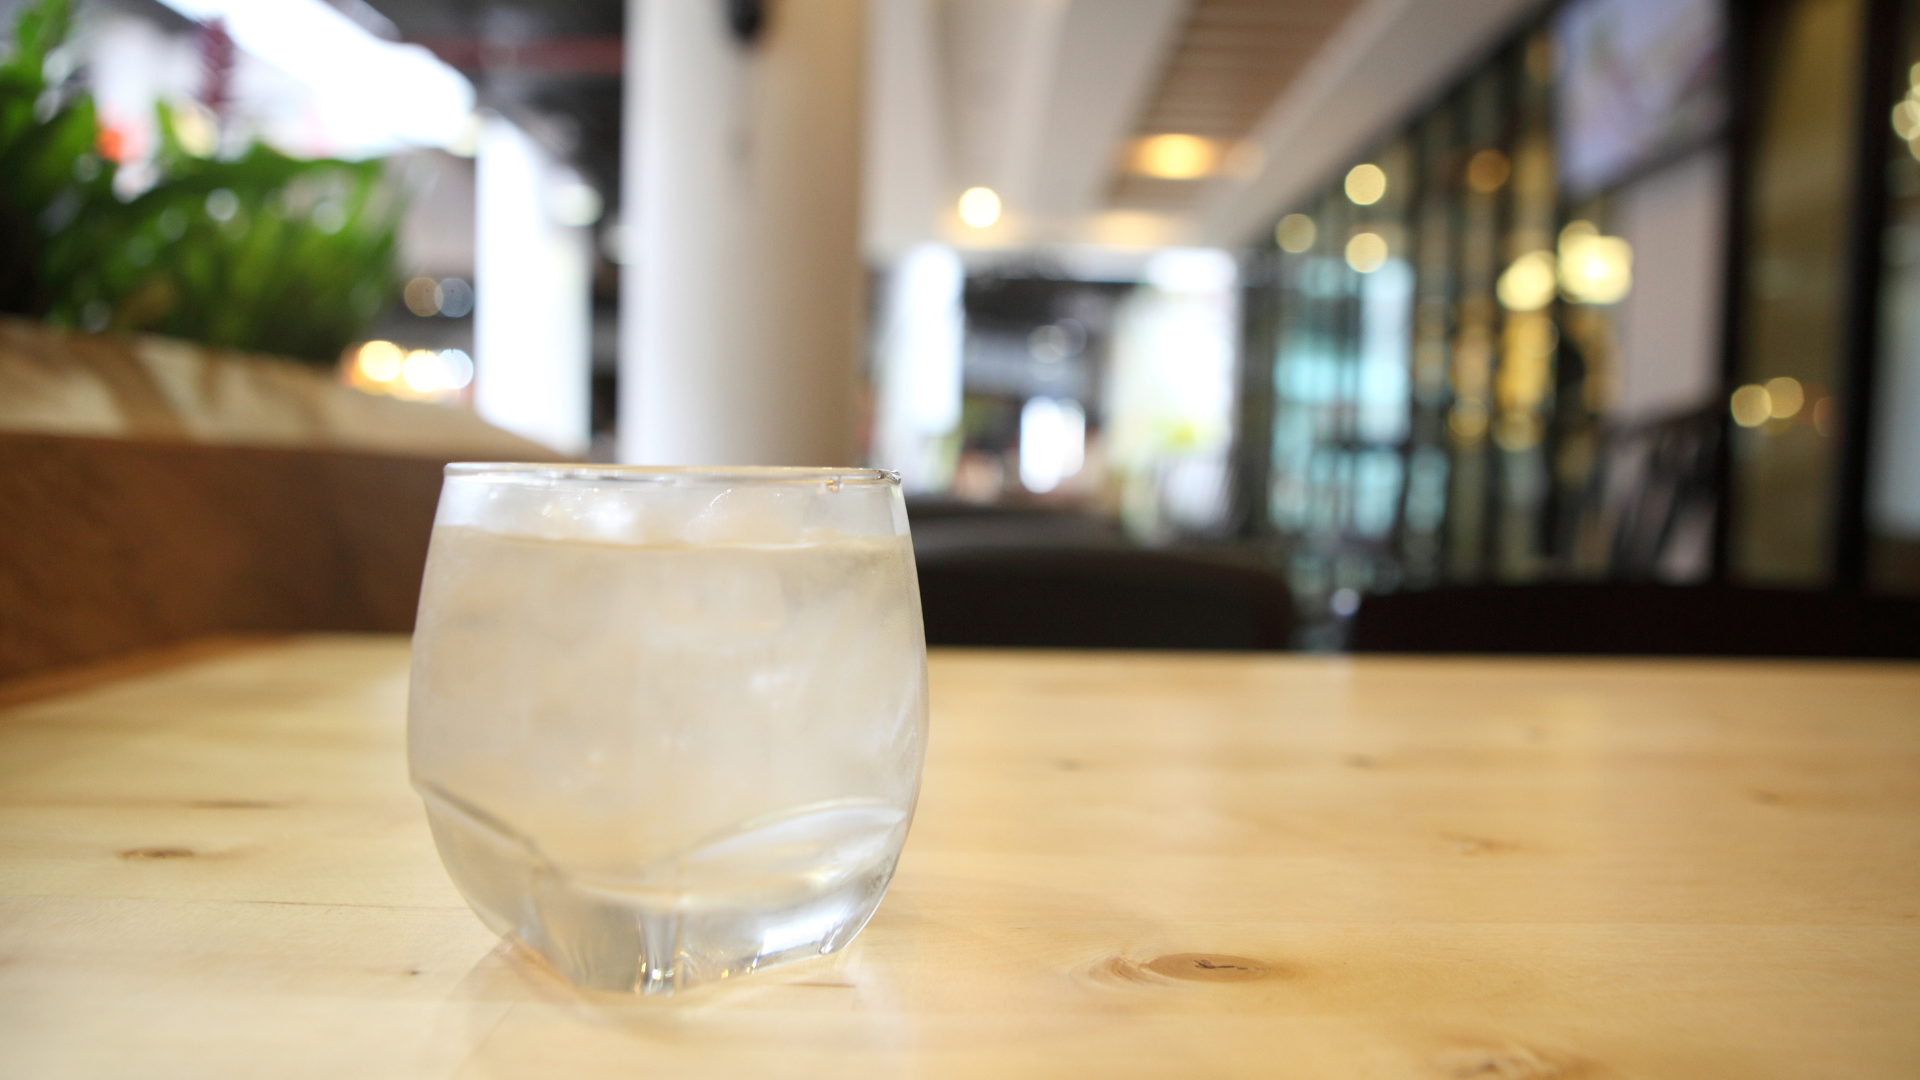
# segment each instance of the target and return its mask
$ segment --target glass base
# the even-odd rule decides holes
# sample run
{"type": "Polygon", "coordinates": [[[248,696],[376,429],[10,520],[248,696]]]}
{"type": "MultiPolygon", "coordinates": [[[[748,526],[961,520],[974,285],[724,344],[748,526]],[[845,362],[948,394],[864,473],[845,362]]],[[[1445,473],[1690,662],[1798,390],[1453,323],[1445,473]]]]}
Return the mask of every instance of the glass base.
{"type": "Polygon", "coordinates": [[[785,963],[833,953],[851,942],[874,913],[889,883],[897,858],[897,843],[864,866],[839,867],[824,887],[785,891],[780,901],[730,902],[725,896],[671,902],[583,885],[545,861],[523,838],[423,784],[420,788],[436,845],[450,876],[476,914],[492,931],[533,948],[567,981],[587,989],[663,996],[785,963]]]}

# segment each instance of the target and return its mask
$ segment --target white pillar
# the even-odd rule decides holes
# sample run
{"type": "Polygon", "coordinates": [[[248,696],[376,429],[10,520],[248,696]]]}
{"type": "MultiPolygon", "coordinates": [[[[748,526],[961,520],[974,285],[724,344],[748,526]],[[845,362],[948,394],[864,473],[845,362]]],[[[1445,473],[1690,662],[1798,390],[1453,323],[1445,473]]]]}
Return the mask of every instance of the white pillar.
{"type": "Polygon", "coordinates": [[[908,494],[944,491],[952,482],[957,451],[949,437],[960,424],[963,404],[964,268],[956,252],[944,245],[924,244],[914,248],[895,263],[885,291],[882,327],[876,346],[877,362],[872,464],[898,471],[908,494]]]}
{"type": "Polygon", "coordinates": [[[734,39],[720,0],[629,0],[622,216],[634,256],[623,274],[619,419],[621,460],[649,464],[854,464],[853,375],[860,351],[863,280],[859,249],[864,8],[862,0],[769,3],[759,40],[747,46],[734,39]]]}
{"type": "Polygon", "coordinates": [[[588,229],[558,225],[550,215],[551,189],[557,175],[555,161],[520,128],[500,116],[488,116],[483,123],[476,163],[475,287],[475,409],[488,422],[569,455],[585,452],[590,435],[592,246],[588,229]]]}

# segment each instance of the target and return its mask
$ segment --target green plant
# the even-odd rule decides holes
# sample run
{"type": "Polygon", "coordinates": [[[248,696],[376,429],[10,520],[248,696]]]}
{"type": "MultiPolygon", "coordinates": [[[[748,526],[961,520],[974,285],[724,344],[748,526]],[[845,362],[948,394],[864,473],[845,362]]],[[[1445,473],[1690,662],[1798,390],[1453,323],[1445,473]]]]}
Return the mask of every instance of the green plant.
{"type": "Polygon", "coordinates": [[[97,127],[91,98],[73,94],[67,86],[50,86],[46,77],[49,57],[70,33],[71,17],[67,0],[48,0],[27,6],[17,18],[11,51],[0,64],[0,310],[43,315],[51,302],[54,285],[43,278],[42,265],[47,221],[103,200],[111,201],[112,166],[95,153],[97,127]]]}
{"type": "Polygon", "coordinates": [[[16,29],[14,52],[0,68],[0,181],[4,185],[0,237],[7,250],[0,272],[0,307],[83,328],[154,331],[205,343],[330,363],[370,325],[399,286],[396,234],[401,202],[380,161],[295,160],[258,143],[232,159],[197,157],[184,149],[168,109],[159,110],[158,181],[126,202],[114,195],[115,164],[98,150],[104,140],[87,97],[47,82],[48,59],[69,30],[68,0],[43,0],[27,8],[16,29]]]}

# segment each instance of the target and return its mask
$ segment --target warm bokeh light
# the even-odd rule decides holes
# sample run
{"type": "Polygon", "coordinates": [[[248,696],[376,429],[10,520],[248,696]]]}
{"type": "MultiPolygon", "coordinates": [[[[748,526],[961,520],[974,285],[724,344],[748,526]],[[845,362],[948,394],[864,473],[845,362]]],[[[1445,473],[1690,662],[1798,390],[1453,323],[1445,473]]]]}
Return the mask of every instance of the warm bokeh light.
{"type": "Polygon", "coordinates": [[[1291,253],[1302,253],[1312,248],[1317,237],[1317,228],[1312,218],[1304,214],[1295,213],[1284,216],[1276,227],[1276,241],[1282,250],[1291,253]]]}
{"type": "Polygon", "coordinates": [[[991,188],[973,187],[964,192],[959,201],[958,208],[962,221],[974,228],[984,229],[994,224],[1001,216],[1001,199],[991,188]]]}
{"type": "Polygon", "coordinates": [[[1824,437],[1832,437],[1837,426],[1835,418],[1835,405],[1833,397],[1820,397],[1815,403],[1812,412],[1813,421],[1817,433],[1824,437]]]}
{"type": "Polygon", "coordinates": [[[416,277],[407,282],[403,289],[403,300],[409,311],[418,316],[425,317],[435,315],[440,311],[442,302],[442,290],[438,283],[427,277],[416,277]]]}
{"type": "Polygon", "coordinates": [[[1140,139],[1135,144],[1132,159],[1132,171],[1139,175],[1165,179],[1192,179],[1207,176],[1214,171],[1221,158],[1220,148],[1211,140],[1187,134],[1163,134],[1140,139]]]}
{"type": "Polygon", "coordinates": [[[1553,255],[1545,251],[1533,251],[1520,256],[1501,274],[1496,287],[1496,294],[1503,307],[1515,312],[1533,312],[1546,307],[1554,298],[1557,286],[1556,267],[1553,255]]]}
{"type": "Polygon", "coordinates": [[[1912,77],[1920,72],[1920,63],[1910,73],[1910,85],[1906,97],[1892,108],[1891,125],[1898,136],[1907,141],[1910,154],[1920,160],[1920,78],[1912,77]]]}
{"type": "Polygon", "coordinates": [[[1487,411],[1484,405],[1474,401],[1462,401],[1457,403],[1449,413],[1448,425],[1458,442],[1470,445],[1483,437],[1488,425],[1487,411]]]}
{"type": "Polygon", "coordinates": [[[444,382],[442,366],[438,354],[428,350],[416,350],[407,354],[403,367],[403,378],[408,387],[418,393],[430,393],[441,388],[444,382]]]}
{"type": "Polygon", "coordinates": [[[1893,106],[1891,120],[1894,131],[1901,139],[1911,139],[1920,129],[1920,105],[1911,96],[1893,106]]]}
{"type": "Polygon", "coordinates": [[[1371,205],[1377,202],[1384,196],[1387,186],[1387,176],[1379,166],[1369,163],[1363,163],[1350,170],[1345,179],[1344,190],[1350,200],[1359,205],[1371,205]]]}
{"type": "Polygon", "coordinates": [[[1348,264],[1359,273],[1371,273],[1379,269],[1387,260],[1389,253],[1387,242],[1378,233],[1362,232],[1351,237],[1346,247],[1345,254],[1348,264]]]}
{"type": "Polygon", "coordinates": [[[1765,422],[1772,414],[1772,404],[1768,391],[1760,385],[1745,385],[1736,390],[1731,397],[1730,410],[1735,422],[1742,427],[1753,428],[1765,422]]]}
{"type": "Polygon", "coordinates": [[[1787,419],[1799,413],[1805,402],[1805,393],[1799,381],[1790,377],[1777,377],[1768,381],[1764,386],[1769,398],[1769,412],[1771,417],[1777,419],[1787,419]]]}
{"type": "Polygon", "coordinates": [[[1475,154],[1469,161],[1466,174],[1469,187],[1480,193],[1492,193],[1505,184],[1511,172],[1511,165],[1506,155],[1497,149],[1485,149],[1475,154]]]}
{"type": "Polygon", "coordinates": [[[1616,303],[1625,297],[1631,289],[1632,249],[1623,238],[1601,235],[1591,221],[1577,220],[1565,226],[1559,237],[1558,272],[1560,287],[1571,300],[1582,303],[1604,305],[1616,303]]]}
{"type": "Polygon", "coordinates": [[[374,383],[389,383],[400,376],[403,363],[403,355],[400,349],[392,343],[384,340],[375,340],[368,342],[360,348],[357,359],[357,365],[361,374],[374,383]]]}
{"type": "Polygon", "coordinates": [[[453,348],[437,350],[421,349],[404,350],[391,342],[377,340],[366,343],[349,355],[351,361],[343,374],[348,384],[366,392],[397,397],[407,400],[452,403],[465,399],[462,393],[473,381],[475,369],[472,359],[463,349],[453,348]]]}

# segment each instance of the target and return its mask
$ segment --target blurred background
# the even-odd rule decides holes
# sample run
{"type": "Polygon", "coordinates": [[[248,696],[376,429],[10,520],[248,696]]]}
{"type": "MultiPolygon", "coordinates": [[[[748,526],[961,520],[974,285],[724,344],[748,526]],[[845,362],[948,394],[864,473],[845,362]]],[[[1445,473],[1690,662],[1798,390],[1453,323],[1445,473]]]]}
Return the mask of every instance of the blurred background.
{"type": "Polygon", "coordinates": [[[1920,655],[1920,5],[1910,0],[717,0],[0,0],[0,504],[14,539],[0,546],[0,671],[16,672],[207,631],[409,627],[438,464],[455,458],[877,466],[898,471],[909,497],[930,640],[937,644],[1895,656],[1920,655]]]}

